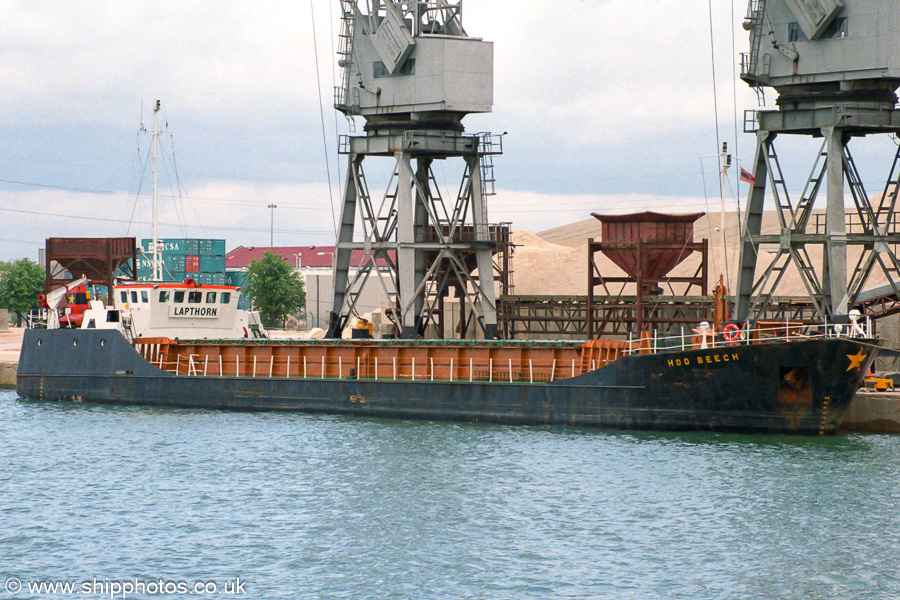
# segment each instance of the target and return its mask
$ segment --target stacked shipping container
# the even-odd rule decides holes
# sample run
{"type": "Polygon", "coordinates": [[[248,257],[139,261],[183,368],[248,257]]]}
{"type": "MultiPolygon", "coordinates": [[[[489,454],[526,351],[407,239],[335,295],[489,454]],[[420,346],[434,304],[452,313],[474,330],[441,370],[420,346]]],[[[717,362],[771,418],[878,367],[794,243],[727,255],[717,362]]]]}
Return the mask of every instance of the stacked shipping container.
{"type": "MultiPolygon", "coordinates": [[[[216,285],[225,285],[229,283],[225,271],[225,239],[163,239],[159,242],[161,246],[162,274],[163,280],[180,281],[189,278],[201,284],[216,285]]],[[[152,276],[152,240],[143,240],[141,245],[144,253],[138,255],[137,275],[139,280],[149,280],[152,276]]]]}

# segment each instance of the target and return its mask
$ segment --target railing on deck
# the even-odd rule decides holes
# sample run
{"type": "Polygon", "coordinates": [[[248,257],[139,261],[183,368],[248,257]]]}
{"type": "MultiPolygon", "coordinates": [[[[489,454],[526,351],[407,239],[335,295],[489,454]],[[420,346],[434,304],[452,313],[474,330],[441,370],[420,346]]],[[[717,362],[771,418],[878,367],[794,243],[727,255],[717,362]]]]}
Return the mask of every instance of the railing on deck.
{"type": "Polygon", "coordinates": [[[493,354],[481,349],[481,356],[447,355],[437,348],[432,356],[424,347],[414,356],[401,355],[400,349],[387,347],[287,346],[176,343],[170,341],[140,340],[134,346],[144,359],[158,368],[176,375],[307,379],[344,378],[389,381],[505,382],[522,383],[550,382],[579,375],[602,366],[621,356],[621,348],[617,354],[608,350],[604,356],[593,356],[586,362],[581,347],[575,344],[552,348],[495,348],[493,354]]]}
{"type": "MultiPolygon", "coordinates": [[[[534,359],[519,360],[469,359],[460,362],[431,358],[425,361],[393,358],[385,360],[357,357],[355,361],[322,356],[317,360],[309,360],[303,356],[299,361],[286,357],[269,356],[265,361],[257,357],[243,358],[239,356],[227,357],[196,354],[154,354],[149,356],[141,352],[149,363],[175,375],[314,379],[335,378],[368,379],[378,381],[404,380],[427,381],[470,382],[475,381],[529,383],[549,382],[583,374],[581,357],[574,357],[566,361],[552,360],[548,362],[534,359]]],[[[605,364],[595,360],[588,367],[593,370],[605,364]]]]}
{"type": "Polygon", "coordinates": [[[840,337],[865,338],[872,337],[872,323],[869,317],[862,319],[845,319],[827,321],[822,324],[812,325],[788,321],[758,321],[753,327],[749,322],[739,323],[730,323],[716,331],[706,323],[692,329],[682,329],[677,333],[644,332],[639,336],[630,336],[626,344],[624,354],[652,354],[666,352],[737,346],[779,341],[794,341],[822,337],[840,337]]]}

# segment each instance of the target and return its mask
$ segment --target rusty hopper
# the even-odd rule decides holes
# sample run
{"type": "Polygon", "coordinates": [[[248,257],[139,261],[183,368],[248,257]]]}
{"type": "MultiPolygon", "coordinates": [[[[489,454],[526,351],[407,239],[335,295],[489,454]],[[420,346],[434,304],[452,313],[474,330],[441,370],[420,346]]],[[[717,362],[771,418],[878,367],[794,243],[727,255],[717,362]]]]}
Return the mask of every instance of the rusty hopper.
{"type": "Polygon", "coordinates": [[[657,282],[665,279],[667,274],[694,251],[688,247],[693,241],[693,224],[705,213],[696,213],[681,215],[669,215],[652,212],[645,212],[627,215],[602,215],[592,213],[602,224],[603,253],[636,281],[657,282]],[[639,241],[643,247],[643,261],[639,255],[639,241]]]}
{"type": "Polygon", "coordinates": [[[612,283],[635,284],[635,309],[634,322],[637,329],[641,330],[648,321],[644,314],[644,296],[656,296],[662,293],[661,283],[672,284],[686,284],[685,296],[692,286],[699,286],[701,294],[706,294],[707,280],[706,256],[707,252],[706,239],[699,243],[693,242],[693,225],[704,213],[670,215],[651,212],[624,215],[603,215],[592,213],[602,224],[602,243],[589,239],[588,324],[589,337],[593,335],[594,288],[602,285],[607,296],[611,293],[606,284],[612,283]],[[669,273],[694,252],[700,252],[702,257],[700,267],[692,277],[669,277],[669,273]],[[626,273],[627,277],[603,275],[594,259],[594,254],[600,251],[626,273]]]}
{"type": "Polygon", "coordinates": [[[44,293],[48,292],[72,281],[64,276],[64,270],[69,272],[75,278],[86,276],[89,284],[105,285],[111,291],[118,273],[133,281],[136,275],[136,240],[132,237],[125,238],[47,238],[45,252],[47,265],[57,264],[59,268],[47,268],[44,293]]]}

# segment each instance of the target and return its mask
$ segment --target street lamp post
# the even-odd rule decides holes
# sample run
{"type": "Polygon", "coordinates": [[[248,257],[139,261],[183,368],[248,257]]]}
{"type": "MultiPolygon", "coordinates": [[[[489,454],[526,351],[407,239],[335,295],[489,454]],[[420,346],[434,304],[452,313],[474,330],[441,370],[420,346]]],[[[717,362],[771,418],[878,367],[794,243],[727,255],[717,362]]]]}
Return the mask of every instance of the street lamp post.
{"type": "Polygon", "coordinates": [[[270,247],[274,247],[274,210],[278,206],[274,204],[269,204],[268,206],[271,210],[270,238],[270,247]]]}

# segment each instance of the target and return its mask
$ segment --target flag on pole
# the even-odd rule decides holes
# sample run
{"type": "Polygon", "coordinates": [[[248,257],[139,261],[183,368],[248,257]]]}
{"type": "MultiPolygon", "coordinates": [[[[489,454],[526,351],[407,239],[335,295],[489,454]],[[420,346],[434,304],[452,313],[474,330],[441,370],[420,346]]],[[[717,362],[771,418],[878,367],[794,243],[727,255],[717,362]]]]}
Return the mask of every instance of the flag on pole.
{"type": "Polygon", "coordinates": [[[742,167],[740,170],[740,181],[746,182],[752,184],[756,183],[755,177],[749,172],[742,167]]]}

